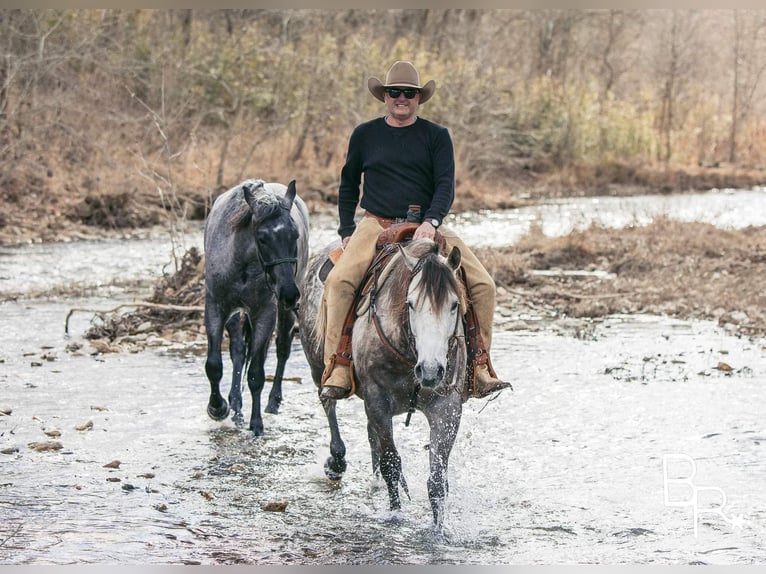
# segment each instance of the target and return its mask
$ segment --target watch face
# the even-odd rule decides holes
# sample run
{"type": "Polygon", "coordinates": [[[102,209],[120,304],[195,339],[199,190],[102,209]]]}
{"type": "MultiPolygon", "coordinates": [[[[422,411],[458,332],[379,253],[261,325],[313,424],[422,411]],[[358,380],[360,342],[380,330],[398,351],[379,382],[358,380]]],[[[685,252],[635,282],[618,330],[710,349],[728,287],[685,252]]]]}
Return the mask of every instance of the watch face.
{"type": "Polygon", "coordinates": [[[430,220],[430,223],[434,226],[432,227],[438,228],[440,223],[438,219],[433,218],[433,219],[430,220]]]}

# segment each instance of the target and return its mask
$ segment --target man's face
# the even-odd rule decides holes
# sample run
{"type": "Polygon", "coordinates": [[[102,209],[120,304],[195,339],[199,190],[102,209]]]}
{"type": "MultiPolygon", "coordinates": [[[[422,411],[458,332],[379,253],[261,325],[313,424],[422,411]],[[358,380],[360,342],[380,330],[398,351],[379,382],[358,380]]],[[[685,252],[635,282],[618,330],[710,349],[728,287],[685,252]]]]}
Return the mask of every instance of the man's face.
{"type": "Polygon", "coordinates": [[[384,97],[386,106],[390,115],[400,122],[408,120],[415,116],[420,100],[420,94],[417,90],[405,88],[386,88],[384,97]],[[407,96],[413,96],[408,99],[407,96]]]}

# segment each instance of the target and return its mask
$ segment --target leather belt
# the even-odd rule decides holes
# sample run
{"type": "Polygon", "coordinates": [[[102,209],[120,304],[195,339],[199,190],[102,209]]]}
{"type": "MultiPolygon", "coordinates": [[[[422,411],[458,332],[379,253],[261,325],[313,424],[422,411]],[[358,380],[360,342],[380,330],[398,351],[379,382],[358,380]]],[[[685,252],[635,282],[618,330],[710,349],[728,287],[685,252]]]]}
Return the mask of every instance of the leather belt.
{"type": "Polygon", "coordinates": [[[370,217],[376,219],[385,230],[393,224],[404,223],[408,221],[405,217],[399,218],[385,218],[374,214],[366,210],[363,217],[370,217]]]}

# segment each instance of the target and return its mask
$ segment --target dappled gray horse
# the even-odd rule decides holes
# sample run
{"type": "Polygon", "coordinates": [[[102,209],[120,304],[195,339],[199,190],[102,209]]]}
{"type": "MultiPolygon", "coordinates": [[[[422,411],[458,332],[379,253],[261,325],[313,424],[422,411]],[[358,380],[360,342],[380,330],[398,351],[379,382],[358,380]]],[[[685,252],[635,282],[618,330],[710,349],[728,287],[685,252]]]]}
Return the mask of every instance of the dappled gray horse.
{"type": "MultiPolygon", "coordinates": [[[[435,523],[440,526],[443,515],[443,505],[448,489],[447,471],[449,458],[459,427],[462,410],[461,391],[465,380],[466,350],[462,317],[465,308],[464,291],[456,275],[460,260],[460,251],[455,247],[447,259],[439,254],[437,243],[422,238],[403,247],[399,244],[387,247],[397,249],[385,270],[376,275],[366,296],[358,308],[352,338],[353,369],[356,395],[363,399],[368,420],[368,437],[371,449],[373,474],[382,476],[387,485],[391,510],[400,508],[399,485],[408,492],[393,434],[393,416],[407,414],[407,424],[413,411],[421,411],[426,416],[430,429],[430,471],[427,486],[435,523]]],[[[323,368],[323,336],[321,324],[315,329],[320,310],[323,286],[319,272],[333,244],[311,259],[303,290],[304,298],[299,313],[301,339],[316,386],[320,385],[323,368]]],[[[339,480],[346,468],[345,446],[340,435],[336,413],[336,400],[323,401],[331,433],[330,455],[325,464],[325,473],[330,479],[339,480]]]]}
{"type": "Polygon", "coordinates": [[[205,368],[211,390],[207,411],[211,418],[222,421],[233,410],[232,418],[238,424],[243,423],[241,385],[242,375],[247,368],[247,380],[252,399],[252,406],[249,427],[256,436],[263,434],[263,424],[260,408],[260,396],[265,380],[264,365],[270,341],[276,325],[276,342],[277,364],[266,412],[277,414],[282,398],[282,380],[286,362],[290,353],[300,294],[299,285],[305,275],[308,258],[308,213],[303,201],[297,196],[294,179],[287,187],[279,183],[266,183],[260,180],[247,180],[217,197],[207,219],[204,237],[205,261],[205,323],[208,347],[205,368]],[[228,404],[221,395],[219,387],[223,372],[222,343],[224,327],[230,336],[230,354],[233,370],[228,404]]]}

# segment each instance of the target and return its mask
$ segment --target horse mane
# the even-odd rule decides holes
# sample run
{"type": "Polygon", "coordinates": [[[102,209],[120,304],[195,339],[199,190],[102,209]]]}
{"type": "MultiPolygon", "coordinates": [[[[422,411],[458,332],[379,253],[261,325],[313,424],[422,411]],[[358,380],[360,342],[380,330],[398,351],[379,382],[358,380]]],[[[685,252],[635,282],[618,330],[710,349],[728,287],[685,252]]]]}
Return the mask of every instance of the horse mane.
{"type": "Polygon", "coordinates": [[[234,230],[239,230],[247,227],[252,223],[259,223],[277,214],[282,206],[281,196],[261,188],[254,197],[255,212],[246,201],[242,200],[230,219],[231,225],[234,230]]]}

